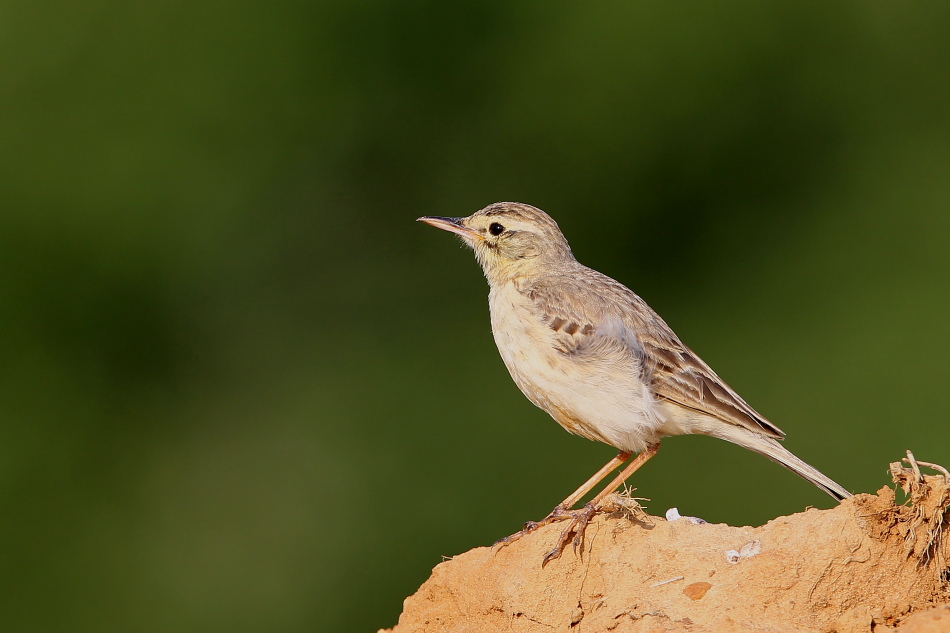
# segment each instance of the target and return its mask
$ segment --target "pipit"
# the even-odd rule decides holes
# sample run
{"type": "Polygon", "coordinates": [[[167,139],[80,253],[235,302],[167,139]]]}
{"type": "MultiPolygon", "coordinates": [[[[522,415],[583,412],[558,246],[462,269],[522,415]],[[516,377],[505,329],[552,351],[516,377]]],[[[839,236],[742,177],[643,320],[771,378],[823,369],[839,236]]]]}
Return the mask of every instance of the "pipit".
{"type": "Polygon", "coordinates": [[[841,486],[784,448],[779,442],[785,434],[746,403],[698,357],[640,297],[620,283],[577,262],[556,222],[541,210],[525,204],[500,201],[463,218],[423,217],[418,220],[456,234],[473,250],[490,286],[489,301],[493,336],[503,360],[515,383],[532,403],[548,413],[568,432],[615,447],[619,453],[539,522],[528,522],[523,530],[498,542],[504,545],[551,522],[569,519],[554,549],[546,555],[543,564],[559,556],[570,541],[576,550],[583,542],[584,530],[603,500],[656,453],[662,437],[697,433],[720,438],[761,454],[782,465],[840,501],[851,495],[841,486]],[[622,471],[580,510],[572,507],[608,475],[630,459],[622,471]]]}

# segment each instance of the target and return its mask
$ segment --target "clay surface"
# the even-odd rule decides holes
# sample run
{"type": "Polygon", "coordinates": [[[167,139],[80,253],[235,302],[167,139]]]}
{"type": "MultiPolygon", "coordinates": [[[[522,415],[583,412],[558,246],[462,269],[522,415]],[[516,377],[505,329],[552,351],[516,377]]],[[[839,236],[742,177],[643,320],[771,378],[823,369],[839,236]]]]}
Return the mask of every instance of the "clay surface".
{"type": "Polygon", "coordinates": [[[438,565],[423,586],[404,602],[404,610],[391,633],[442,632],[660,632],[815,632],[859,633],[898,630],[902,633],[950,632],[950,572],[946,546],[948,487],[943,477],[921,477],[897,465],[895,480],[907,489],[907,503],[895,504],[895,491],[885,487],[875,495],[860,494],[829,510],[812,510],[776,519],[760,527],[736,527],[626,514],[598,515],[589,526],[582,552],[568,550],[542,568],[541,561],[558,539],[563,524],[548,525],[503,548],[476,548],[438,565]]]}

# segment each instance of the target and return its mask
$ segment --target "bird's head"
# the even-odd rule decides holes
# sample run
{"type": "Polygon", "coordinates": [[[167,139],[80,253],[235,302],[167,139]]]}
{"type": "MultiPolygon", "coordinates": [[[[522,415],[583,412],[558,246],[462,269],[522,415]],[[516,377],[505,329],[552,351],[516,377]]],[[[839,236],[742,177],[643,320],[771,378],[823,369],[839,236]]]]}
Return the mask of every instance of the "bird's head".
{"type": "Polygon", "coordinates": [[[454,218],[427,216],[417,220],[457,234],[473,250],[487,278],[490,283],[502,283],[516,277],[537,273],[543,267],[553,267],[573,260],[569,245],[553,219],[541,210],[526,204],[510,202],[500,202],[488,206],[467,217],[454,218]]]}

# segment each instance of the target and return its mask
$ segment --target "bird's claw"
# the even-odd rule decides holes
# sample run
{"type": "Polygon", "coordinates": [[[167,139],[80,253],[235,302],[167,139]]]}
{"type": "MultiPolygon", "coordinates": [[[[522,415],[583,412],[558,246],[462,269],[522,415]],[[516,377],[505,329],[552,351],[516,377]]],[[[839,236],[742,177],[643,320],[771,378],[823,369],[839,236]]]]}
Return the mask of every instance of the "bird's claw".
{"type": "Polygon", "coordinates": [[[565,527],[560,534],[555,548],[546,554],[542,561],[542,567],[552,560],[560,557],[569,542],[571,543],[575,554],[580,550],[582,556],[585,533],[587,527],[597,510],[593,503],[588,503],[582,509],[571,511],[563,511],[562,517],[570,516],[571,520],[565,527]]]}
{"type": "Polygon", "coordinates": [[[583,552],[583,547],[586,528],[597,511],[596,506],[592,503],[588,503],[579,510],[570,510],[560,505],[556,506],[545,518],[539,521],[528,521],[522,530],[495,542],[492,547],[503,547],[544,526],[554,522],[566,519],[571,519],[560,534],[555,548],[546,554],[542,561],[542,567],[552,560],[560,557],[569,542],[575,552],[583,552]]]}
{"type": "Polygon", "coordinates": [[[558,505],[544,518],[539,521],[529,521],[525,523],[523,529],[509,536],[500,539],[494,543],[492,547],[503,547],[517,540],[526,535],[531,533],[544,526],[551,523],[571,516],[569,511],[561,505],[558,505]]]}

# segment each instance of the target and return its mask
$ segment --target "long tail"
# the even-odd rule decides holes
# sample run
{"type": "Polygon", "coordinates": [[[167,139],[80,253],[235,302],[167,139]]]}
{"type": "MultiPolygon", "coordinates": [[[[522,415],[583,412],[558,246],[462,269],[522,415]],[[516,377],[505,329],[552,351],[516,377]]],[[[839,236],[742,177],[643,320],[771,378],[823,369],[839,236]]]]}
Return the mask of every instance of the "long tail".
{"type": "Polygon", "coordinates": [[[852,496],[848,491],[831,479],[787,450],[776,440],[759,434],[739,426],[719,424],[714,432],[707,433],[758,453],[783,466],[818,487],[834,498],[839,501],[852,496]]]}

